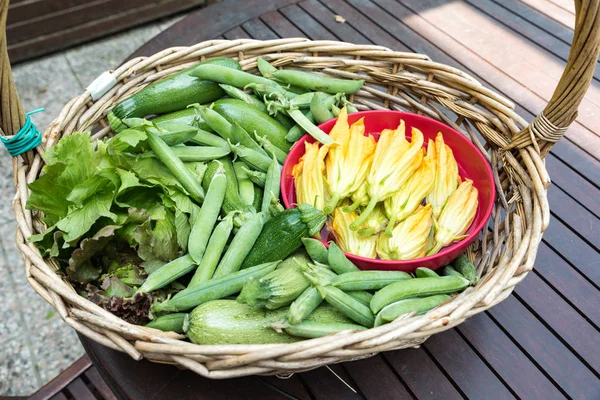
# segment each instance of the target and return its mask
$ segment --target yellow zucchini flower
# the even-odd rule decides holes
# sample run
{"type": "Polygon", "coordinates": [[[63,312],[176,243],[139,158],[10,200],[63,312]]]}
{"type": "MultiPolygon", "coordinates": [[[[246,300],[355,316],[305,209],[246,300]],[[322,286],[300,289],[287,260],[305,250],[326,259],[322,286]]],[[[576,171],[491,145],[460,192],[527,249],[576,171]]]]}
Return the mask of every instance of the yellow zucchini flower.
{"type": "Polygon", "coordinates": [[[329,150],[325,162],[327,176],[326,181],[330,195],[330,199],[324,208],[326,213],[331,213],[341,200],[348,197],[364,184],[372,159],[376,144],[372,136],[365,136],[364,118],[362,118],[349,127],[346,108],[344,106],[339,115],[337,121],[330,134],[335,142],[329,150]]]}
{"type": "Polygon", "coordinates": [[[434,162],[435,175],[433,188],[427,197],[427,203],[432,204],[434,219],[438,217],[447,199],[456,189],[459,183],[458,167],[452,151],[444,142],[442,133],[439,131],[434,142],[431,138],[428,143],[427,153],[427,157],[431,158],[434,162]]]}
{"type": "Polygon", "coordinates": [[[388,220],[385,214],[383,204],[379,203],[374,209],[367,219],[363,224],[358,231],[359,236],[364,237],[375,235],[384,230],[388,224],[388,220]]]}
{"type": "Polygon", "coordinates": [[[358,188],[351,196],[352,204],[343,208],[344,211],[347,212],[355,211],[358,207],[362,207],[366,206],[369,202],[369,198],[367,192],[367,187],[366,183],[362,183],[364,184],[358,188]]]}
{"type": "Polygon", "coordinates": [[[466,179],[449,197],[436,222],[435,246],[428,252],[428,255],[435,254],[443,247],[448,245],[457,240],[463,239],[476,214],[478,203],[478,191],[473,185],[472,180],[466,179]]]}
{"type": "Polygon", "coordinates": [[[392,230],[397,222],[401,222],[410,215],[415,212],[423,200],[429,193],[432,189],[434,184],[434,162],[428,157],[424,157],[420,166],[417,170],[402,187],[399,191],[384,201],[385,213],[389,219],[389,223],[386,230],[387,236],[391,236],[392,230]]]}
{"type": "Polygon", "coordinates": [[[387,129],[382,131],[376,147],[371,167],[367,176],[367,193],[370,199],[368,204],[357,220],[351,225],[351,229],[356,230],[368,217],[378,202],[382,201],[396,193],[417,169],[420,165],[423,157],[422,147],[424,140],[422,132],[412,127],[412,139],[409,143],[405,137],[405,124],[402,120],[395,131],[387,129]]]}
{"type": "Polygon", "coordinates": [[[392,229],[392,235],[390,238],[384,231],[379,235],[377,243],[377,253],[381,259],[388,260],[407,260],[425,256],[431,230],[433,225],[432,210],[431,205],[422,206],[413,214],[401,222],[392,229]]]}
{"type": "Polygon", "coordinates": [[[344,251],[359,256],[371,258],[376,258],[376,248],[377,236],[360,237],[357,232],[350,229],[350,224],[358,218],[356,212],[345,213],[340,206],[333,211],[332,217],[332,229],[335,236],[337,245],[344,251]]]}
{"type": "Polygon", "coordinates": [[[330,146],[326,145],[320,146],[319,142],[311,143],[305,142],[305,153],[294,167],[292,173],[295,180],[296,198],[297,204],[307,203],[320,210],[323,210],[325,202],[324,168],[325,170],[324,159],[330,146]]]}

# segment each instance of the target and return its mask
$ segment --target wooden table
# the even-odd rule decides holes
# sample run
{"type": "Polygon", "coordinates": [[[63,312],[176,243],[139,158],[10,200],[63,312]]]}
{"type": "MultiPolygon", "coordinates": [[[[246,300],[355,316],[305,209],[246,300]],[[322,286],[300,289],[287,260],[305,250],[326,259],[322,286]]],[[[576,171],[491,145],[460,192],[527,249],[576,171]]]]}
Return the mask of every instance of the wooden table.
{"type": "MultiPolygon", "coordinates": [[[[475,316],[455,329],[433,336],[420,348],[385,353],[369,359],[337,365],[295,375],[285,381],[270,377],[252,377],[223,381],[211,381],[170,366],[131,361],[127,356],[86,340],[82,340],[94,364],[119,398],[208,398],[395,399],[467,398],[504,399],[516,397],[531,399],[579,398],[600,399],[600,218],[600,78],[598,71],[591,90],[582,104],[577,122],[569,130],[566,139],[556,145],[545,161],[554,184],[549,190],[553,221],[544,235],[534,270],[507,300],[488,311],[475,316]],[[356,394],[342,383],[333,372],[355,389],[356,394]]],[[[553,90],[564,66],[572,36],[573,10],[570,0],[307,0],[226,0],[193,13],[140,48],[133,56],[150,55],[166,47],[191,44],[210,39],[302,37],[380,44],[395,50],[426,53],[434,60],[460,68],[514,101],[520,114],[529,120],[542,109],[553,90]],[[335,22],[335,15],[344,16],[346,23],[335,22]]]]}

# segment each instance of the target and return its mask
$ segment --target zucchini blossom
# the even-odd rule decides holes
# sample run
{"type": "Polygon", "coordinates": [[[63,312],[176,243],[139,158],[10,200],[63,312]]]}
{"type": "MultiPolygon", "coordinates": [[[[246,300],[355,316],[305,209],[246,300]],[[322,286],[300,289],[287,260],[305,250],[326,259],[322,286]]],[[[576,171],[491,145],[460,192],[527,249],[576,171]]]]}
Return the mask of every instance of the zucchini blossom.
{"type": "Polygon", "coordinates": [[[357,232],[350,229],[350,224],[358,218],[357,212],[344,212],[341,207],[335,209],[333,213],[332,228],[336,238],[336,242],[340,249],[346,252],[356,255],[369,258],[376,258],[376,246],[377,236],[360,237],[357,232]]]}
{"type": "Polygon", "coordinates": [[[407,260],[425,256],[431,230],[433,226],[432,208],[429,204],[421,207],[413,214],[401,222],[392,229],[392,236],[390,237],[384,232],[379,235],[377,243],[377,253],[381,259],[388,260],[407,260]]]}
{"type": "Polygon", "coordinates": [[[456,189],[459,183],[458,167],[452,151],[444,142],[442,133],[439,131],[434,142],[430,139],[428,143],[427,153],[427,157],[433,160],[435,175],[433,188],[427,196],[427,203],[432,204],[434,219],[438,217],[448,198],[456,189]]]}
{"type": "Polygon", "coordinates": [[[305,153],[301,158],[299,162],[293,169],[292,173],[295,179],[296,198],[297,204],[302,204],[306,203],[320,210],[324,210],[325,202],[324,170],[325,168],[324,159],[329,148],[327,145],[321,146],[318,142],[312,143],[305,142],[305,153]]]}

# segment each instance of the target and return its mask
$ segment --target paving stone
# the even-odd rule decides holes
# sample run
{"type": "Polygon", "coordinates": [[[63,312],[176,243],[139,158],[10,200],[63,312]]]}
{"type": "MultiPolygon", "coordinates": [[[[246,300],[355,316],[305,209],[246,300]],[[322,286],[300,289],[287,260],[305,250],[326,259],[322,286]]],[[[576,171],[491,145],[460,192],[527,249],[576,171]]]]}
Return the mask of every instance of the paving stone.
{"type": "Polygon", "coordinates": [[[26,396],[32,394],[42,385],[35,373],[30,351],[27,347],[25,335],[21,335],[9,341],[0,343],[0,396],[26,396]]]}
{"type": "Polygon", "coordinates": [[[6,264],[0,264],[0,276],[3,276],[0,280],[0,344],[22,332],[24,328],[22,324],[22,320],[20,314],[20,306],[14,285],[11,272],[6,264]]]}

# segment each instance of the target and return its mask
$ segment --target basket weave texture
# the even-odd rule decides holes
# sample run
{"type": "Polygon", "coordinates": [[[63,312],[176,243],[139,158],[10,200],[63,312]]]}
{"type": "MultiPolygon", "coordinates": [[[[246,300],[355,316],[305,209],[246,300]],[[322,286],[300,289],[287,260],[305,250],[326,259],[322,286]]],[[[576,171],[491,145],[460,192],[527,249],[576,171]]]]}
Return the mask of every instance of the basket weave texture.
{"type": "Polygon", "coordinates": [[[514,112],[513,103],[488,89],[462,71],[432,61],[425,55],[392,51],[384,47],[359,45],[330,41],[313,41],[297,38],[267,41],[243,40],[212,40],[189,47],[169,48],[150,57],[132,59],[112,73],[119,83],[94,103],[87,91],[69,102],[45,132],[43,144],[34,151],[14,159],[16,194],[13,203],[18,223],[17,242],[25,260],[28,281],[39,294],[56,309],[65,322],[81,333],[108,347],[125,352],[134,358],[177,364],[203,376],[216,379],[258,374],[286,374],[312,369],[328,364],[368,357],[379,352],[417,346],[433,334],[450,328],[505,299],[532,268],[543,231],[550,221],[546,189],[550,182],[542,158],[576,116],[576,109],[589,83],[594,67],[580,61],[598,53],[598,33],[592,29],[583,45],[576,45],[584,39],[576,34],[574,47],[582,51],[571,56],[567,70],[553,99],[544,112],[531,126],[514,112]],[[45,229],[37,213],[24,209],[28,196],[27,184],[38,177],[43,166],[42,154],[62,137],[78,131],[91,130],[95,141],[113,135],[104,116],[115,104],[153,82],[203,60],[219,56],[238,58],[245,71],[256,72],[256,56],[262,56],[279,68],[309,68],[337,77],[366,79],[366,86],[351,99],[358,109],[392,109],[416,112],[444,122],[465,135],[482,151],[492,167],[498,198],[489,222],[469,251],[482,278],[477,285],[464,291],[451,301],[424,315],[399,319],[389,324],[359,332],[342,332],[325,337],[288,344],[258,345],[196,345],[188,342],[181,336],[129,324],[78,295],[69,283],[56,273],[56,266],[52,260],[42,259],[36,247],[26,241],[29,236],[45,229]],[[575,67],[581,68],[577,74],[570,73],[575,67]]]}

